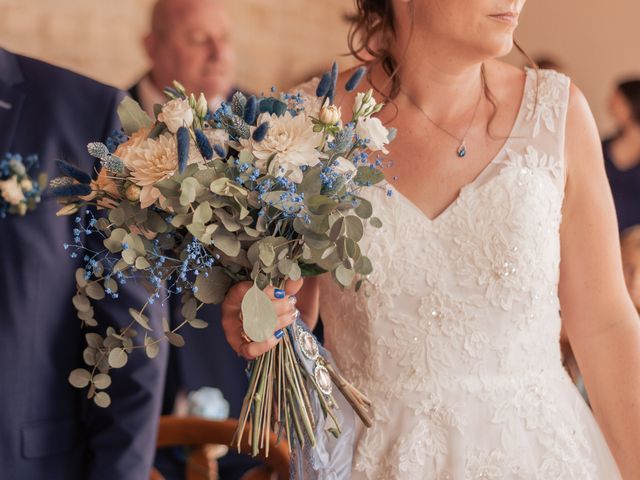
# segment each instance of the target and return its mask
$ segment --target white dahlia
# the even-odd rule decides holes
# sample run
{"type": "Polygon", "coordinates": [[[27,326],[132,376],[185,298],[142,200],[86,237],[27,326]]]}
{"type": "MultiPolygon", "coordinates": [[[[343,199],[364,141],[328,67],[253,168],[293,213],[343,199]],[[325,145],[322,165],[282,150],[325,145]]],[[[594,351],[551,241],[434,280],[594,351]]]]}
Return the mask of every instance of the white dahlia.
{"type": "Polygon", "coordinates": [[[303,176],[301,166],[312,166],[317,164],[321,155],[318,149],[321,139],[321,135],[313,131],[313,123],[304,115],[292,116],[288,111],[280,117],[274,114],[262,113],[258,119],[258,125],[268,121],[269,129],[263,141],[257,142],[252,139],[241,140],[242,147],[249,150],[255,158],[255,166],[263,171],[267,170],[271,175],[286,176],[291,180],[297,183],[301,183],[303,176]]]}

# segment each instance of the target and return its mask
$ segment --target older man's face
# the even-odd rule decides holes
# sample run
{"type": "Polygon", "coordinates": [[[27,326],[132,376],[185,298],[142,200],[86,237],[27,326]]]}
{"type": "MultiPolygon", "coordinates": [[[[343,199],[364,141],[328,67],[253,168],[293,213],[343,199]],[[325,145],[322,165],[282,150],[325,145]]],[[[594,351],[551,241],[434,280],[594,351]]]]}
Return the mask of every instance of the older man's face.
{"type": "Polygon", "coordinates": [[[198,95],[201,91],[210,99],[217,95],[226,96],[232,87],[235,71],[235,55],[231,40],[231,25],[230,20],[220,3],[214,0],[177,0],[164,10],[160,31],[152,33],[147,43],[149,54],[153,62],[152,75],[154,82],[160,87],[169,86],[174,79],[180,81],[188,91],[198,95]]]}

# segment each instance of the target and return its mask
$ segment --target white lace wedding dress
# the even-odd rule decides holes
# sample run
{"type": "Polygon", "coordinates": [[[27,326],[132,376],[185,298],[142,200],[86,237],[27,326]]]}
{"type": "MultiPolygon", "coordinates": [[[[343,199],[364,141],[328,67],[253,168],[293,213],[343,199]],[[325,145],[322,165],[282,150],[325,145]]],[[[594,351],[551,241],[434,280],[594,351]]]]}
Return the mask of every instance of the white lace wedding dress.
{"type": "Polygon", "coordinates": [[[432,221],[397,191],[388,199],[384,190],[370,194],[376,214],[384,223],[383,229],[368,229],[363,249],[375,264],[369,285],[358,291],[341,292],[330,278],[321,283],[321,315],[324,323],[326,344],[344,374],[369,396],[374,404],[374,426],[368,430],[359,423],[351,478],[385,480],[506,479],[615,480],[621,477],[594,417],[561,365],[559,342],[560,325],[558,287],[560,254],[559,235],[564,184],[564,134],[569,88],[569,79],[554,72],[528,70],[524,97],[514,128],[504,147],[477,179],[462,189],[456,201],[432,221]]]}

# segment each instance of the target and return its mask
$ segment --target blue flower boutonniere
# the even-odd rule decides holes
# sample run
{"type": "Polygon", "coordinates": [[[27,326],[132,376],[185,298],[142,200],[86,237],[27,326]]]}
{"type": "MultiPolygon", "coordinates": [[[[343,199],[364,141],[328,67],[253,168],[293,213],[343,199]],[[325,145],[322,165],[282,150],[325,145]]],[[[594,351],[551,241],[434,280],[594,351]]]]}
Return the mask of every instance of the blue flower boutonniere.
{"type": "Polygon", "coordinates": [[[36,155],[31,155],[24,158],[18,154],[7,153],[0,161],[0,218],[5,218],[7,214],[11,214],[23,216],[29,211],[34,210],[41,199],[42,192],[46,186],[47,178],[46,174],[41,173],[36,181],[30,176],[29,171],[34,167],[38,165],[38,159],[36,155]]]}

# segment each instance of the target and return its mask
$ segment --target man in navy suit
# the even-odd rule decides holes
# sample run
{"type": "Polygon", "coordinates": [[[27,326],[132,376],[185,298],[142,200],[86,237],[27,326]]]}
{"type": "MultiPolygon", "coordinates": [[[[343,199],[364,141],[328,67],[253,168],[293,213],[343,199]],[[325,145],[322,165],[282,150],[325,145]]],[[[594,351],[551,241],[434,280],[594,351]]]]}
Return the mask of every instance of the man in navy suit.
{"type": "MultiPolygon", "coordinates": [[[[10,480],[146,480],[153,460],[168,349],[163,347],[158,359],[150,360],[141,352],[132,353],[125,368],[110,371],[114,382],[108,391],[112,399],[111,406],[105,409],[95,406],[83,392],[72,387],[67,380],[70,371],[81,366],[86,329],[82,329],[71,300],[75,292],[75,269],[82,264],[82,255],[73,261],[62,247],[64,243],[72,244],[73,217],[55,217],[59,206],[46,190],[39,205],[25,216],[9,215],[0,221],[0,478],[10,480]]],[[[0,156],[6,152],[38,155],[41,164],[33,176],[45,171],[51,179],[59,174],[53,161],[64,158],[88,172],[93,170],[94,162],[85,151],[87,142],[104,139],[118,126],[116,111],[122,92],[62,69],[0,49],[0,156]]],[[[95,316],[103,330],[106,325],[119,326],[129,324],[128,307],[144,305],[147,294],[142,286],[130,281],[119,290],[119,299],[94,302],[95,316]]],[[[164,308],[156,304],[148,314],[159,328],[164,308]]]]}

